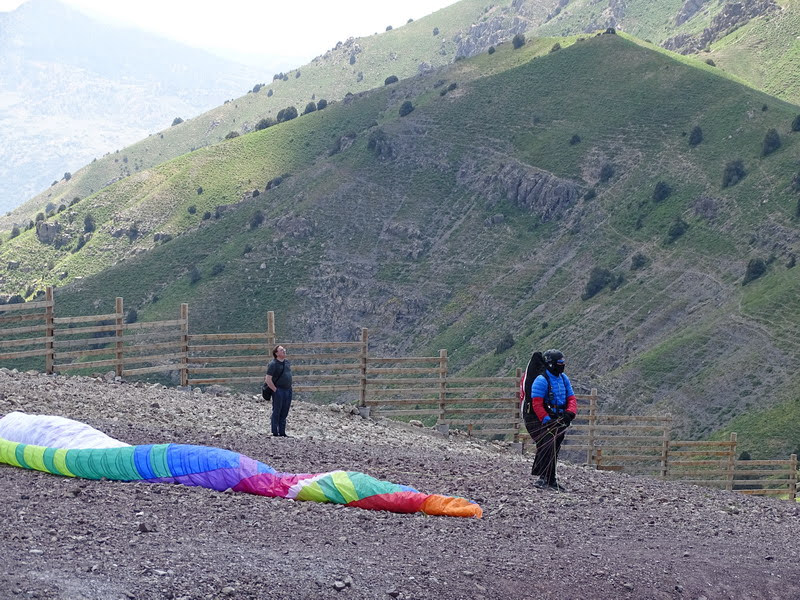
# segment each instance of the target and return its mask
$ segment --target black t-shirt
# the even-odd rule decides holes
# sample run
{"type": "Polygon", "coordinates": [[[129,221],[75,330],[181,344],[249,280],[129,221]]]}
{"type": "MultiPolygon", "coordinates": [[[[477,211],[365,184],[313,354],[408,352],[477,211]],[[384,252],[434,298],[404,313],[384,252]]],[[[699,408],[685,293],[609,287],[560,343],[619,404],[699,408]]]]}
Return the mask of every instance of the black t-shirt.
{"type": "Polygon", "coordinates": [[[292,374],[290,364],[288,360],[284,360],[282,363],[276,359],[274,359],[268,364],[267,375],[272,376],[274,385],[278,388],[285,389],[290,389],[292,386],[292,374]]]}

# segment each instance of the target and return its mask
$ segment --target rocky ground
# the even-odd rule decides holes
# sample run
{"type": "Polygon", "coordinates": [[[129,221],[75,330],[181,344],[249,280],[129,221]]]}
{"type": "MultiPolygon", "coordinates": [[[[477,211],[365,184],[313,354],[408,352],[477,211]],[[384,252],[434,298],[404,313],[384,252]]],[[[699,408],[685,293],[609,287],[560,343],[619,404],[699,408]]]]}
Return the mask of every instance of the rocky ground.
{"type": "Polygon", "coordinates": [[[485,511],[482,520],[396,514],[206,490],[175,485],[77,480],[0,465],[0,548],[0,598],[116,599],[405,598],[448,600],[488,598],[587,599],[800,599],[800,504],[668,483],[565,464],[558,468],[567,493],[533,490],[529,459],[503,444],[482,442],[381,420],[363,419],[348,408],[296,402],[289,416],[289,439],[268,437],[268,406],[256,396],[168,389],[158,385],[122,383],[95,378],[23,374],[0,369],[0,416],[13,410],[73,417],[128,443],[180,442],[218,446],[245,453],[285,472],[318,472],[342,468],[413,486],[422,491],[464,496],[480,503],[485,511]]]}

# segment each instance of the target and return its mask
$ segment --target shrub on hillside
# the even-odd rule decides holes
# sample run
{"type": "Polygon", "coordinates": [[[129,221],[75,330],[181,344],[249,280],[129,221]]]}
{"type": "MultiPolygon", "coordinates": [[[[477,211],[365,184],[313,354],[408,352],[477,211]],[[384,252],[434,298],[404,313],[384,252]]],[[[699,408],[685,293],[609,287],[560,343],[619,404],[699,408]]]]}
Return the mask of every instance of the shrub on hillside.
{"type": "Polygon", "coordinates": [[[385,30],[386,31],[390,31],[392,30],[392,26],[390,25],[388,25],[385,30]]]}
{"type": "Polygon", "coordinates": [[[225,137],[225,139],[232,139],[238,137],[239,137],[240,134],[238,132],[234,131],[230,131],[225,137]]]}
{"type": "Polygon", "coordinates": [[[614,277],[612,272],[606,268],[598,267],[594,267],[590,273],[589,279],[586,283],[582,299],[587,300],[596,295],[610,283],[614,277]]]}
{"type": "Polygon", "coordinates": [[[11,230],[10,235],[10,239],[12,239],[20,235],[20,228],[16,225],[14,225],[11,230]]]}
{"type": "Polygon", "coordinates": [[[384,85],[389,85],[395,83],[399,81],[397,76],[396,75],[392,75],[388,77],[384,80],[384,85]]]}
{"type": "Polygon", "coordinates": [[[407,115],[414,111],[414,107],[411,101],[405,100],[401,105],[399,109],[399,115],[402,117],[407,115]]]}
{"type": "Polygon", "coordinates": [[[129,323],[128,324],[137,322],[138,318],[138,312],[134,309],[132,308],[128,310],[128,311],[125,318],[125,323],[129,323]]]}
{"type": "Polygon", "coordinates": [[[722,187],[725,188],[735,185],[746,176],[746,172],[744,168],[742,160],[738,159],[727,162],[723,174],[722,187]]]}
{"type": "Polygon", "coordinates": [[[716,65],[713,59],[709,58],[705,61],[707,65],[714,67],[716,67],[716,65]]]}
{"type": "Polygon", "coordinates": [[[194,285],[196,283],[201,279],[201,274],[198,268],[194,264],[189,271],[189,278],[190,284],[194,285]]]}
{"type": "Polygon", "coordinates": [[[549,53],[553,53],[561,49],[561,46],[559,42],[556,42],[551,48],[549,52],[549,53]]]}
{"type": "Polygon", "coordinates": [[[220,274],[224,271],[225,267],[226,266],[222,263],[217,263],[212,266],[211,273],[210,273],[212,277],[220,274]]]}
{"type": "Polygon", "coordinates": [[[745,275],[741,285],[745,285],[754,280],[757,279],[766,273],[767,266],[764,260],[760,258],[754,258],[749,261],[747,266],[745,275]]]}
{"type": "Polygon", "coordinates": [[[512,43],[514,49],[519,49],[525,44],[526,40],[524,34],[518,33],[513,36],[512,43]]]}
{"type": "Polygon", "coordinates": [[[795,132],[796,132],[800,131],[800,114],[796,116],[792,122],[791,126],[791,130],[795,132]]]}
{"type": "Polygon", "coordinates": [[[612,165],[606,162],[601,168],[599,175],[599,181],[604,183],[610,180],[614,175],[614,169],[612,165]]]}
{"type": "Polygon", "coordinates": [[[439,35],[440,31],[438,27],[434,27],[433,32],[433,36],[435,36],[439,35]]]}
{"type": "Polygon", "coordinates": [[[667,183],[663,181],[659,181],[655,186],[652,195],[652,200],[657,203],[661,202],[670,196],[673,190],[667,183]]]}
{"type": "Polygon", "coordinates": [[[187,212],[192,215],[196,214],[197,210],[196,205],[191,205],[187,208],[187,212]]]}
{"type": "Polygon", "coordinates": [[[513,347],[515,342],[513,336],[510,332],[506,332],[497,345],[494,352],[495,355],[498,355],[513,347]]]}
{"type": "Polygon", "coordinates": [[[578,144],[582,141],[579,135],[575,134],[573,134],[569,141],[569,145],[574,145],[578,144]]]}
{"type": "Polygon", "coordinates": [[[65,172],[64,175],[63,179],[66,181],[68,181],[70,180],[72,176],[70,172],[65,172]]]}
{"type": "Polygon", "coordinates": [[[246,244],[243,249],[242,255],[244,256],[248,254],[253,251],[253,246],[249,244],[246,244]]]}
{"type": "Polygon", "coordinates": [[[89,233],[95,231],[96,227],[95,219],[91,214],[87,214],[84,219],[84,232],[89,233]]]}
{"type": "Polygon", "coordinates": [[[45,216],[44,213],[40,212],[36,214],[35,220],[36,222],[43,221],[45,220],[45,216]]]}
{"type": "Polygon", "coordinates": [[[252,88],[252,92],[254,93],[258,93],[264,86],[266,84],[260,83],[258,84],[257,84],[252,88]]]}
{"type": "Polygon", "coordinates": [[[699,126],[695,126],[690,133],[688,142],[690,147],[694,147],[700,144],[703,140],[703,134],[702,130],[699,126]]]}
{"type": "Polygon", "coordinates": [[[265,217],[263,211],[257,209],[251,216],[249,220],[249,228],[252,230],[258,228],[264,221],[265,217]]]}
{"type": "Polygon", "coordinates": [[[263,130],[272,126],[276,124],[275,119],[269,118],[263,118],[258,121],[255,127],[257,131],[263,130]]]}
{"type": "Polygon", "coordinates": [[[204,220],[209,220],[211,217],[212,216],[210,211],[205,211],[202,218],[204,220]]]}
{"type": "Polygon", "coordinates": [[[317,110],[322,110],[326,108],[328,104],[327,100],[323,98],[324,99],[320,99],[317,103],[317,110]]]}
{"type": "Polygon", "coordinates": [[[308,113],[314,112],[317,110],[315,102],[311,101],[306,106],[303,112],[303,115],[310,114],[308,113]]]}
{"type": "Polygon", "coordinates": [[[496,50],[494,46],[490,46],[488,50],[488,54],[490,55],[494,54],[496,50]]]}
{"type": "Polygon", "coordinates": [[[69,202],[69,205],[70,207],[75,205],[76,204],[80,201],[80,197],[76,196],[69,202]]]}
{"type": "Polygon", "coordinates": [[[631,257],[631,270],[634,271],[642,268],[647,265],[648,259],[643,253],[637,253],[631,257]]]}
{"type": "Polygon", "coordinates": [[[762,143],[762,156],[766,156],[777,150],[781,145],[780,137],[776,129],[772,128],[768,130],[762,143]]]}
{"type": "Polygon", "coordinates": [[[176,116],[171,125],[171,126],[175,126],[184,122],[182,118],[176,116]]]}
{"type": "Polygon", "coordinates": [[[277,122],[280,123],[291,120],[297,117],[298,113],[297,109],[293,106],[289,106],[279,111],[277,115],[277,122]]]}
{"type": "Polygon", "coordinates": [[[670,225],[667,232],[666,241],[668,243],[672,243],[680,237],[688,230],[689,226],[681,217],[677,217],[670,225]]]}
{"type": "Polygon", "coordinates": [[[295,78],[299,78],[301,75],[301,71],[296,71],[295,76],[295,78]]]}
{"type": "Polygon", "coordinates": [[[595,188],[589,188],[584,195],[584,200],[590,201],[596,197],[596,192],[595,188]]]}
{"type": "Polygon", "coordinates": [[[267,93],[267,97],[271,97],[272,96],[274,92],[272,88],[270,88],[267,93]]]}
{"type": "Polygon", "coordinates": [[[199,186],[197,189],[197,195],[201,195],[203,193],[203,189],[202,186],[199,186]]]}
{"type": "Polygon", "coordinates": [[[350,65],[354,65],[356,62],[356,54],[354,53],[350,55],[349,62],[350,65]]]}

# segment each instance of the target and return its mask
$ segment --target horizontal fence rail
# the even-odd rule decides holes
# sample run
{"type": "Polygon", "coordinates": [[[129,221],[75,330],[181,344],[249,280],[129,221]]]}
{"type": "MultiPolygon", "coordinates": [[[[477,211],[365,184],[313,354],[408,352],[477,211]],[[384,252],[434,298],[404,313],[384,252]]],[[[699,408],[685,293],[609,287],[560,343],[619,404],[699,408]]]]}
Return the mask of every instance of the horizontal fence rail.
{"type": "MultiPolygon", "coordinates": [[[[135,377],[166,372],[183,386],[225,384],[259,389],[278,339],[273,311],[268,312],[265,332],[189,334],[189,304],[181,304],[178,319],[149,322],[126,322],[123,299],[117,297],[113,313],[82,316],[56,316],[53,289],[48,286],[42,300],[0,306],[0,361],[7,366],[41,364],[46,372],[110,370],[119,377],[135,377]]],[[[293,373],[293,389],[299,392],[344,394],[357,398],[358,405],[376,416],[419,421],[426,425],[464,430],[468,435],[519,442],[523,450],[532,443],[521,418],[518,391],[521,369],[512,377],[468,377],[449,374],[447,350],[441,349],[438,356],[397,357],[368,355],[368,329],[362,328],[358,340],[346,342],[279,342],[286,349],[293,373]]],[[[752,494],[796,496],[798,476],[797,455],[785,460],[744,460],[736,458],[737,434],[723,441],[671,441],[672,419],[669,415],[608,415],[598,411],[597,389],[588,394],[578,395],[579,411],[561,448],[564,455],[601,470],[621,471],[752,494]]]]}

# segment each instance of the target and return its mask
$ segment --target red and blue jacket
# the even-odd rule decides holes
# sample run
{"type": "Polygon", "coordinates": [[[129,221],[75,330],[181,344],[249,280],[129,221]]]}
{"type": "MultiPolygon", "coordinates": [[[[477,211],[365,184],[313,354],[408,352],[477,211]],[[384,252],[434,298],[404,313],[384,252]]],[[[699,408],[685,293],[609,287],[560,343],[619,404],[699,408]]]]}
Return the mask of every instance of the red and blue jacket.
{"type": "Polygon", "coordinates": [[[531,387],[531,397],[533,410],[540,422],[545,422],[546,417],[555,417],[565,412],[569,412],[573,415],[577,415],[577,400],[567,374],[556,376],[545,370],[545,373],[536,377],[531,387]],[[552,392],[549,402],[545,400],[548,395],[548,381],[552,392]]]}

